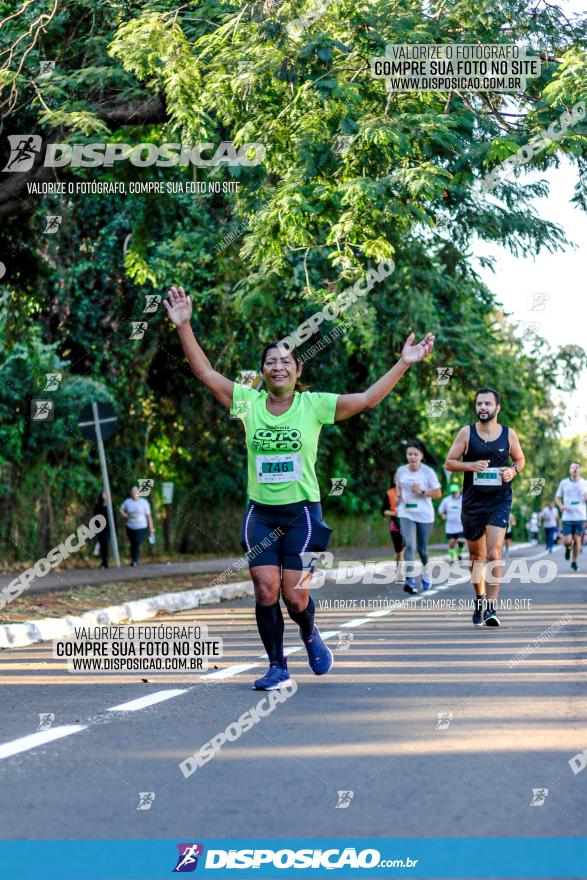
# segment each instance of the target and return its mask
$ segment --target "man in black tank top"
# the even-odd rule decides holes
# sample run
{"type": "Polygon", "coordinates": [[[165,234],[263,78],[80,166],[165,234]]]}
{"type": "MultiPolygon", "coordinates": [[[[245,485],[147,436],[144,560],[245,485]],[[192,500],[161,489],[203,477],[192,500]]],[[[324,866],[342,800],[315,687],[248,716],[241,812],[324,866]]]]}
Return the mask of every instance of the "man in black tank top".
{"type": "Polygon", "coordinates": [[[517,435],[513,429],[500,425],[497,420],[500,409],[500,395],[492,389],[484,388],[477,392],[475,405],[478,421],[460,429],[447,456],[445,469],[452,472],[464,472],[462,519],[464,536],[467,540],[472,566],[472,581],[476,596],[473,620],[474,625],[500,626],[496,608],[500,579],[503,575],[502,550],[512,503],[512,480],[524,466],[525,460],[517,435]],[[484,612],[485,592],[483,571],[487,562],[487,606],[484,612]]]}

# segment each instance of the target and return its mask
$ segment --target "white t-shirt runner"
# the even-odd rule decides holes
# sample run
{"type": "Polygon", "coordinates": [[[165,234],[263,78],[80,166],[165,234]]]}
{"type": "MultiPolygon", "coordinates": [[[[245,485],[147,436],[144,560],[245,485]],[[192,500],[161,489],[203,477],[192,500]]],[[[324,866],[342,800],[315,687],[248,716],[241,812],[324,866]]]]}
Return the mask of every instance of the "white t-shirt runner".
{"type": "Polygon", "coordinates": [[[127,527],[134,530],[148,527],[147,515],[151,515],[151,509],[148,501],[144,498],[140,497],[136,500],[130,497],[125,500],[121,506],[121,510],[124,510],[128,516],[126,523],[127,527]]]}
{"type": "Polygon", "coordinates": [[[403,465],[398,468],[395,477],[395,486],[401,489],[401,499],[398,504],[398,517],[403,517],[419,523],[434,523],[434,508],[430,497],[425,497],[413,491],[411,487],[415,484],[419,484],[421,490],[440,489],[440,484],[433,469],[422,463],[417,471],[410,471],[408,465],[403,465]]]}
{"type": "Polygon", "coordinates": [[[555,528],[557,525],[557,515],[558,511],[556,507],[547,506],[543,508],[540,514],[542,518],[544,528],[555,528]]]}
{"type": "Polygon", "coordinates": [[[577,480],[572,480],[568,478],[561,481],[557,490],[556,496],[567,509],[562,511],[562,521],[573,522],[585,521],[587,518],[587,506],[585,500],[585,495],[587,492],[587,480],[581,478],[577,480]]]}
{"type": "Polygon", "coordinates": [[[439,514],[446,514],[445,530],[447,534],[457,534],[463,532],[463,527],[461,519],[462,503],[462,494],[455,499],[451,494],[442,499],[441,503],[438,509],[439,514]]]}

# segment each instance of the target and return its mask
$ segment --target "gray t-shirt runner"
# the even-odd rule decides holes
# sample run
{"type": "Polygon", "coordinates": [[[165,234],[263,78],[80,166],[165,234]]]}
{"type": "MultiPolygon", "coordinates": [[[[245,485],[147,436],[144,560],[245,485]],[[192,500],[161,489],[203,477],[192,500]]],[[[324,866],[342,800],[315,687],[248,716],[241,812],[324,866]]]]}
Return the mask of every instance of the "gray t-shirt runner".
{"type": "Polygon", "coordinates": [[[148,501],[144,498],[140,497],[136,500],[130,497],[125,500],[121,506],[121,510],[124,510],[128,516],[126,523],[127,527],[134,530],[148,527],[147,515],[151,515],[151,509],[148,501]]]}

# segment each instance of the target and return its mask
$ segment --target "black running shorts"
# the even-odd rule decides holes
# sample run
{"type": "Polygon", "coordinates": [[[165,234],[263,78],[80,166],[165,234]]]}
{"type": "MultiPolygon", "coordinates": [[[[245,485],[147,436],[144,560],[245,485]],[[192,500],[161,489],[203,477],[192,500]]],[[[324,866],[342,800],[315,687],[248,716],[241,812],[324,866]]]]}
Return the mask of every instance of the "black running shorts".
{"type": "Polygon", "coordinates": [[[273,565],[290,570],[314,570],[314,565],[320,555],[320,551],[326,551],[332,530],[324,523],[320,502],[302,501],[284,505],[263,505],[250,499],[243,521],[241,537],[241,545],[247,554],[249,568],[264,565],[273,565]]]}
{"type": "Polygon", "coordinates": [[[483,506],[466,507],[464,503],[461,515],[464,536],[467,540],[474,541],[482,537],[487,526],[494,526],[507,530],[511,508],[511,499],[498,498],[493,503],[488,496],[483,506]]]}

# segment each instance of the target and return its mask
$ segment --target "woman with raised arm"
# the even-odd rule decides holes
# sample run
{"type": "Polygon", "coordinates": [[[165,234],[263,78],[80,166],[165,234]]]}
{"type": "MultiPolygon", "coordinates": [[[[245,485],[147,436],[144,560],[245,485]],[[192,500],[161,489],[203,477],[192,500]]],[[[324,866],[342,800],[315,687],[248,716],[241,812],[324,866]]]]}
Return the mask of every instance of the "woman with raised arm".
{"type": "Polygon", "coordinates": [[[254,683],[254,689],[269,690],[281,687],[290,679],[283,648],[284,622],[280,602],[282,596],[289,615],[299,628],[312,671],[319,676],[331,670],[333,658],[314,621],[315,604],[309,594],[314,559],[327,547],[331,530],[323,521],[315,469],[319,436],[323,425],[348,418],[380,403],[394,387],[411,365],[420,361],[432,351],[435,337],[429,332],[420,343],[414,344],[414,333],[407,338],[399,361],[366,391],[348,394],[301,392],[295,389],[303,369],[296,349],[283,353],[277,342],[267,344],[261,353],[260,368],[266,390],[260,391],[235,383],[215,370],[197,341],[190,325],[193,304],[182,288],[171,287],[164,304],[170,319],[176,325],[183,350],[195,375],[224,407],[242,419],[245,428],[248,459],[248,502],[242,528],[241,543],[247,554],[255,595],[258,630],[269,659],[269,671],[254,683]]]}

